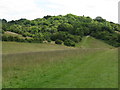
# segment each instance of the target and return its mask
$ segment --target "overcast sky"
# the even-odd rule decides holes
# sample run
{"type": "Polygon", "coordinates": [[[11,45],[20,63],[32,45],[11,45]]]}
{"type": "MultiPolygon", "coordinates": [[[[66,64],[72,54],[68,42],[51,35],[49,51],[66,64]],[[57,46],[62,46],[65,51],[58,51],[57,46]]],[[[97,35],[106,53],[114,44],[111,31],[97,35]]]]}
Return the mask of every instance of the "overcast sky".
{"type": "Polygon", "coordinates": [[[84,15],[85,16],[89,16],[93,18],[97,17],[95,16],[100,16],[109,21],[111,21],[117,23],[118,21],[118,1],[120,0],[0,0],[0,17],[1,19],[4,18],[8,20],[14,20],[22,18],[32,19],[41,18],[46,15],[64,15],[70,13],[80,16],[84,15]]]}

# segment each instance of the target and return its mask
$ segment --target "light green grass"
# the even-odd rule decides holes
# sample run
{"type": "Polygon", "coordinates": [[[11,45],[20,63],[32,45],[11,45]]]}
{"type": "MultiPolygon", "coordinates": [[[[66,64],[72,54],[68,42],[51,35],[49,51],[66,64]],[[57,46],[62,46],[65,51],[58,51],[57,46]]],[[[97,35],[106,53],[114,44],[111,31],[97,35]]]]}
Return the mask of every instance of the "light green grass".
{"type": "Polygon", "coordinates": [[[100,40],[94,38],[90,36],[86,36],[84,37],[83,37],[82,41],[80,43],[76,44],[76,47],[87,48],[115,48],[107,44],[100,40]]]}
{"type": "Polygon", "coordinates": [[[25,43],[11,42],[2,42],[2,47],[3,51],[2,49],[3,53],[3,54],[7,54],[20,53],[34,52],[45,51],[57,50],[72,49],[72,47],[68,47],[66,46],[53,44],[47,43],[25,43]]]}
{"type": "Polygon", "coordinates": [[[8,88],[117,88],[118,79],[117,56],[117,50],[113,49],[114,50],[106,50],[90,49],[80,50],[82,49],[78,50],[72,50],[60,51],[44,52],[38,53],[22,54],[7,55],[3,56],[3,87],[8,88]]]}

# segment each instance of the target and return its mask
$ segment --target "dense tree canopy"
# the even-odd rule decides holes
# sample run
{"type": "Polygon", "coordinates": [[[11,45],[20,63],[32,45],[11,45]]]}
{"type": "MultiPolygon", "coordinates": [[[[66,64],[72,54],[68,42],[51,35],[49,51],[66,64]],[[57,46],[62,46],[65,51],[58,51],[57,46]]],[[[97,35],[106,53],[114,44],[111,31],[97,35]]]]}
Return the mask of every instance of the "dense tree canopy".
{"type": "Polygon", "coordinates": [[[63,42],[65,45],[70,46],[75,46],[74,44],[79,42],[81,41],[83,36],[85,36],[89,35],[101,40],[113,46],[117,46],[116,47],[120,46],[120,25],[115,23],[106,21],[106,20],[99,16],[94,19],[93,19],[89,17],[81,16],[77,16],[72,14],[68,14],[64,16],[60,15],[56,16],[52,16],[48,15],[42,18],[38,18],[33,20],[28,20],[23,18],[18,20],[14,20],[7,22],[7,20],[3,19],[1,19],[2,23],[2,30],[3,36],[2,34],[3,39],[1,40],[6,41],[11,41],[30,42],[36,42],[41,43],[44,41],[49,41],[47,42],[56,41],[56,44],[63,42]],[[10,35],[6,34],[7,31],[19,34],[19,35],[23,35],[21,37],[19,36],[10,35]]]}

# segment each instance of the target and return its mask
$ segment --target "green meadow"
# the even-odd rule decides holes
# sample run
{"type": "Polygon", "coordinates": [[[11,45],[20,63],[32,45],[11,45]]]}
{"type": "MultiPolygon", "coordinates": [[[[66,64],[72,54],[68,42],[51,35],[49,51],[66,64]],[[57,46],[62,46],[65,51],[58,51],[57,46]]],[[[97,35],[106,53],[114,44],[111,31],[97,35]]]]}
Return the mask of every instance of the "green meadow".
{"type": "Polygon", "coordinates": [[[62,45],[56,45],[52,43],[45,43],[41,44],[33,43],[28,43],[8,42],[4,42],[2,43],[3,47],[3,55],[2,53],[3,58],[2,62],[3,66],[3,88],[117,88],[118,86],[118,49],[111,46],[91,37],[87,36],[88,37],[84,37],[81,43],[76,44],[76,47],[69,47],[62,45]]]}

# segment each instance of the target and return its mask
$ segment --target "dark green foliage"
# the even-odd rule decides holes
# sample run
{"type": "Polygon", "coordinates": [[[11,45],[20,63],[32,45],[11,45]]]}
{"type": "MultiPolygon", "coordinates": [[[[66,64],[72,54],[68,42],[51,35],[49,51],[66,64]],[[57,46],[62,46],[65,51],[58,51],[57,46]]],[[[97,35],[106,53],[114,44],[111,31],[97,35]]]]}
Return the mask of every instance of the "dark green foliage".
{"type": "Polygon", "coordinates": [[[81,41],[82,40],[81,36],[75,36],[72,38],[70,39],[77,43],[81,41]]]}
{"type": "Polygon", "coordinates": [[[68,14],[64,16],[60,15],[56,16],[52,16],[48,15],[43,17],[44,18],[38,18],[34,20],[28,20],[23,18],[18,20],[14,20],[7,22],[7,20],[3,19],[1,19],[2,23],[2,27],[3,31],[2,32],[3,36],[3,41],[18,41],[31,42],[35,42],[42,43],[43,41],[47,41],[49,42],[59,40],[63,41],[63,42],[68,39],[76,43],[80,42],[83,36],[88,36],[86,35],[92,36],[95,38],[102,40],[107,43],[113,46],[119,47],[120,45],[120,41],[118,37],[120,34],[120,25],[115,23],[106,21],[106,20],[99,16],[94,19],[93,19],[89,17],[81,16],[77,16],[72,14],[68,14]],[[4,32],[5,32],[8,31],[16,33],[22,35],[22,36],[27,38],[24,40],[19,38],[19,41],[16,37],[16,40],[14,37],[4,36],[4,32]],[[28,40],[27,36],[28,37],[30,38],[28,40]]]}
{"type": "Polygon", "coordinates": [[[73,46],[74,47],[75,46],[75,42],[69,39],[68,39],[64,41],[64,45],[69,46],[73,46]]]}
{"type": "Polygon", "coordinates": [[[81,26],[79,29],[78,27],[75,31],[75,35],[77,35],[84,36],[84,32],[85,28],[84,30],[81,26]]]}
{"type": "Polygon", "coordinates": [[[64,42],[62,40],[58,40],[58,38],[55,42],[55,44],[62,44],[64,42]]]}
{"type": "Polygon", "coordinates": [[[43,35],[45,40],[48,40],[46,41],[51,42],[51,33],[49,32],[44,32],[43,35]]]}
{"type": "Polygon", "coordinates": [[[38,33],[34,35],[33,40],[34,38],[33,42],[40,43],[42,43],[44,41],[44,37],[42,33],[38,33]]]}
{"type": "Polygon", "coordinates": [[[43,17],[45,18],[46,19],[47,19],[51,17],[52,16],[48,15],[43,17]]]}
{"type": "Polygon", "coordinates": [[[1,29],[1,26],[0,29],[0,35],[4,34],[5,32],[5,31],[1,29]]]}
{"type": "Polygon", "coordinates": [[[67,23],[62,23],[62,24],[58,26],[58,31],[65,31],[71,33],[73,30],[73,26],[71,24],[67,23]]]}
{"type": "Polygon", "coordinates": [[[8,38],[9,40],[8,36],[3,35],[2,38],[3,41],[9,41],[8,38]]]}
{"type": "Polygon", "coordinates": [[[21,38],[17,36],[4,35],[2,35],[2,41],[12,41],[21,42],[25,42],[25,39],[21,38]]]}
{"type": "Polygon", "coordinates": [[[54,34],[51,36],[52,41],[53,40],[54,41],[58,39],[63,41],[66,40],[69,34],[66,32],[58,32],[54,34]]]}
{"type": "Polygon", "coordinates": [[[67,32],[58,32],[54,34],[51,36],[52,41],[53,40],[54,41],[58,39],[64,41],[67,39],[69,39],[77,43],[81,41],[82,37],[81,39],[81,36],[74,35],[70,34],[67,32]]]}
{"type": "Polygon", "coordinates": [[[105,22],[106,20],[99,16],[95,18],[96,21],[101,22],[105,22]]]}

